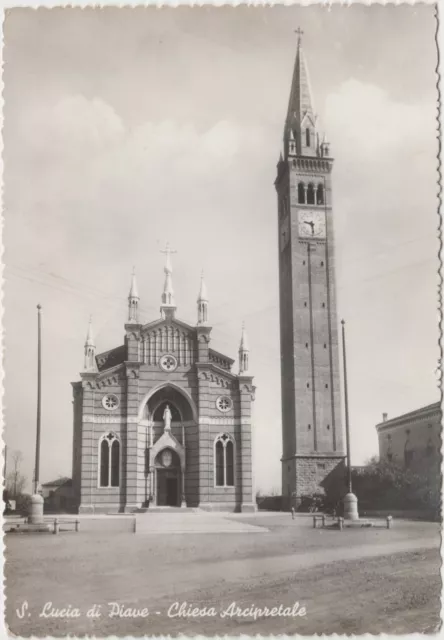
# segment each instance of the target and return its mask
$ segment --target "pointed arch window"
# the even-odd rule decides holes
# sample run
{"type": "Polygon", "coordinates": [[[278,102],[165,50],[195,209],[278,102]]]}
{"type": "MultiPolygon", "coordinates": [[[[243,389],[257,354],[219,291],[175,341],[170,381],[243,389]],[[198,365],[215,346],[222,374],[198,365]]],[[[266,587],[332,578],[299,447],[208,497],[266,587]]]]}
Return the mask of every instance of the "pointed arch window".
{"type": "Polygon", "coordinates": [[[307,204],[315,204],[315,188],[313,184],[311,182],[308,186],[307,191],[307,204]]]}
{"type": "Polygon", "coordinates": [[[324,188],[322,182],[320,185],[319,183],[317,187],[316,200],[318,205],[323,205],[324,203],[324,188]]]}
{"type": "Polygon", "coordinates": [[[305,187],[303,183],[301,181],[298,185],[298,203],[301,204],[305,204],[305,187]]]}
{"type": "Polygon", "coordinates": [[[99,444],[99,487],[118,487],[120,483],[120,443],[117,437],[114,433],[110,432],[102,437],[99,444]]]}
{"type": "Polygon", "coordinates": [[[305,132],[306,142],[306,146],[309,147],[310,147],[311,143],[311,135],[309,127],[308,129],[307,127],[305,132]]]}
{"type": "Polygon", "coordinates": [[[214,450],[215,466],[215,485],[218,487],[225,487],[234,486],[234,443],[232,437],[227,434],[222,434],[216,438],[214,450]]]}

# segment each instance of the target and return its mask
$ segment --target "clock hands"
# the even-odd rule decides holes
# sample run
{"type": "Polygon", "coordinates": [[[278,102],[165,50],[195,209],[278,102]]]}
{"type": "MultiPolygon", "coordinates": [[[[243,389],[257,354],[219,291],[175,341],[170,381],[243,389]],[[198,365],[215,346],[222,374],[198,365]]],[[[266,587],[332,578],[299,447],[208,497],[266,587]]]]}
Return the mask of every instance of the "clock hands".
{"type": "Polygon", "coordinates": [[[304,223],[310,226],[311,226],[312,235],[314,235],[314,229],[315,223],[312,221],[304,221],[304,223]]]}

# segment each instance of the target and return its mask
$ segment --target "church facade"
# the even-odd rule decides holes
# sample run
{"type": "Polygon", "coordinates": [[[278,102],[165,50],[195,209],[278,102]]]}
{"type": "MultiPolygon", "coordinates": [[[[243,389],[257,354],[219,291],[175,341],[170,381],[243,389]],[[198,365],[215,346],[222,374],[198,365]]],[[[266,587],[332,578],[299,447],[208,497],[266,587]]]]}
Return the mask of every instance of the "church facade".
{"type": "Polygon", "coordinates": [[[340,403],[339,351],[336,301],[335,268],[334,216],[332,202],[332,177],[333,161],[330,146],[325,136],[320,137],[312,99],[308,71],[299,36],[283,140],[283,149],[278,162],[275,184],[278,201],[281,366],[282,424],[283,443],[282,468],[282,491],[285,505],[298,507],[305,496],[326,493],[327,489],[336,486],[339,493],[343,484],[345,456],[340,403]]]}
{"type": "Polygon", "coordinates": [[[251,412],[255,389],[249,371],[249,350],[244,327],[239,348],[239,374],[233,373],[234,360],[210,348],[211,327],[208,322],[208,300],[203,277],[197,302],[197,324],[191,325],[176,318],[170,252],[167,246],[164,287],[159,318],[145,325],[139,321],[139,298],[135,274],[132,278],[123,345],[97,355],[90,321],[85,347],[84,371],[80,375],[81,381],[72,383],[74,399],[73,460],[73,489],[78,511],[85,513],[129,512],[151,507],[197,507],[207,510],[236,511],[255,511],[255,500],[252,476],[252,431],[251,412]]]}

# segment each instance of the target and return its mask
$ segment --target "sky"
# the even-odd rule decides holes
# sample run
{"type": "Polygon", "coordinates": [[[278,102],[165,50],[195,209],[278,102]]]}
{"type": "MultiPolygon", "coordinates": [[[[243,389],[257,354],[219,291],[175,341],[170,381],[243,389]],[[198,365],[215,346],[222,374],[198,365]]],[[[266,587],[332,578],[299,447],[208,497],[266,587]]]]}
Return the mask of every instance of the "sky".
{"type": "Polygon", "coordinates": [[[258,490],[280,492],[281,420],[278,283],[278,236],[275,179],[296,49],[295,29],[300,26],[321,133],[326,131],[335,161],[333,177],[334,226],[337,254],[338,320],[346,319],[352,463],[361,464],[378,452],[375,426],[385,411],[392,417],[438,400],[438,229],[436,48],[433,6],[282,7],[7,10],[4,26],[4,300],[5,440],[9,452],[23,451],[22,473],[32,479],[35,450],[37,354],[37,303],[43,306],[43,358],[41,482],[71,474],[72,438],[72,382],[79,379],[88,320],[92,313],[98,353],[122,344],[132,268],[136,268],[144,323],[158,318],[163,281],[163,256],[159,251],[168,240],[175,249],[173,279],[179,318],[195,324],[200,274],[203,268],[210,299],[211,347],[236,358],[243,320],[246,324],[250,346],[250,366],[257,388],[254,410],[255,477],[258,490]]]}

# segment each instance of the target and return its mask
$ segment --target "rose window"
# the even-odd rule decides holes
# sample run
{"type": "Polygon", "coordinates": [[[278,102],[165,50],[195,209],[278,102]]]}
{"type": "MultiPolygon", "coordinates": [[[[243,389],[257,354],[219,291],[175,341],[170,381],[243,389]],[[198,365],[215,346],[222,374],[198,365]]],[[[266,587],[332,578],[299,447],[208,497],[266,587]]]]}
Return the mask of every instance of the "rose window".
{"type": "Polygon", "coordinates": [[[224,413],[229,411],[232,408],[233,404],[231,398],[228,396],[219,396],[216,401],[216,406],[218,410],[224,413]]]}
{"type": "Polygon", "coordinates": [[[177,362],[176,358],[172,355],[171,354],[167,354],[163,356],[162,356],[159,362],[161,368],[165,371],[170,372],[175,370],[177,366],[177,362]]]}
{"type": "Polygon", "coordinates": [[[117,396],[113,394],[108,394],[103,397],[102,402],[103,407],[107,410],[111,411],[117,409],[119,405],[119,400],[117,396]]]}

